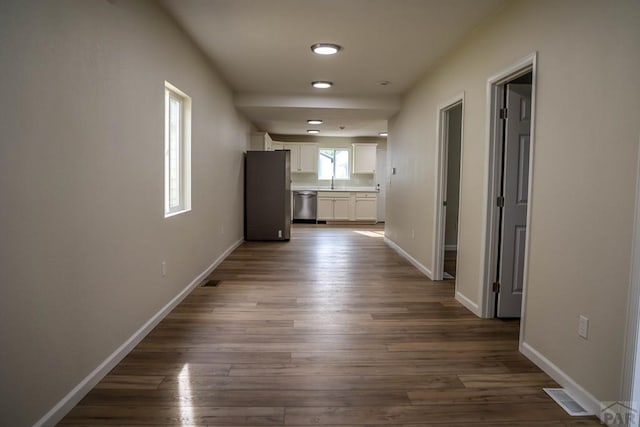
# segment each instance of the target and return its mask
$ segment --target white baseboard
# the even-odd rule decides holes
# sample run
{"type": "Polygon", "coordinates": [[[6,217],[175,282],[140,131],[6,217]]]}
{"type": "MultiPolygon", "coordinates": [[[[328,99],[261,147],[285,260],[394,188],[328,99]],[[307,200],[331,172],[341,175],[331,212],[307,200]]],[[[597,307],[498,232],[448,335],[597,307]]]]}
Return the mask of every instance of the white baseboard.
{"type": "Polygon", "coordinates": [[[457,244],[451,245],[446,245],[446,243],[444,247],[445,251],[457,251],[457,244]]]}
{"type": "Polygon", "coordinates": [[[385,236],[384,241],[389,246],[410,262],[413,265],[421,272],[425,275],[431,280],[433,280],[433,275],[432,271],[418,261],[405,251],[399,246],[394,242],[385,236]]]}
{"type": "Polygon", "coordinates": [[[481,311],[478,305],[472,301],[464,295],[458,291],[456,291],[455,294],[455,299],[459,302],[478,317],[482,317],[481,315],[481,311]]]}
{"type": "Polygon", "coordinates": [[[523,341],[520,345],[519,351],[539,367],[565,389],[566,393],[584,408],[591,413],[599,416],[601,409],[601,402],[577,383],[568,375],[543,355],[527,343],[523,341]]]}
{"type": "Polygon", "coordinates": [[[226,258],[238,247],[243,243],[244,239],[240,239],[231,246],[210,265],[205,271],[201,273],[187,286],[152,317],[117,349],[100,364],[39,420],[35,423],[33,427],[45,427],[54,426],[102,379],[109,372],[165,317],[226,258]]]}

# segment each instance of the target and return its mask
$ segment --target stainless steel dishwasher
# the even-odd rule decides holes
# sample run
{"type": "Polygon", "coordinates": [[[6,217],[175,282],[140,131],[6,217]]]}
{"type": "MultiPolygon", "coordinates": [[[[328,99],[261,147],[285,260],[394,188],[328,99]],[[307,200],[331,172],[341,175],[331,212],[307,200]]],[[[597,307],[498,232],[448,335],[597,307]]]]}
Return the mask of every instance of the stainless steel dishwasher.
{"type": "Polygon", "coordinates": [[[294,205],[294,209],[293,218],[294,222],[316,222],[317,196],[317,192],[304,190],[304,191],[293,191],[294,205]]]}

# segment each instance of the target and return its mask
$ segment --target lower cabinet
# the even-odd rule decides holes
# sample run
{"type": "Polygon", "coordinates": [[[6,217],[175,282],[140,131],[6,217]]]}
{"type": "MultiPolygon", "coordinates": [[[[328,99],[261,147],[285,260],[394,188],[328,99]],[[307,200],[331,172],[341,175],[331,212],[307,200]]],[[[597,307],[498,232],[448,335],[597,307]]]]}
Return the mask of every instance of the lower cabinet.
{"type": "Polygon", "coordinates": [[[350,200],[347,198],[335,198],[334,201],[334,220],[350,220],[350,200]]]}
{"type": "Polygon", "coordinates": [[[317,200],[317,220],[350,220],[350,192],[319,192],[317,200]]]}
{"type": "Polygon", "coordinates": [[[356,197],[355,204],[355,220],[377,220],[377,203],[376,198],[360,198],[356,197]]]}
{"type": "Polygon", "coordinates": [[[317,197],[317,220],[326,220],[334,218],[334,201],[332,198],[324,197],[317,197]]]}
{"type": "Polygon", "coordinates": [[[377,221],[377,200],[376,193],[358,192],[334,192],[318,192],[317,199],[317,219],[323,221],[377,221]]]}

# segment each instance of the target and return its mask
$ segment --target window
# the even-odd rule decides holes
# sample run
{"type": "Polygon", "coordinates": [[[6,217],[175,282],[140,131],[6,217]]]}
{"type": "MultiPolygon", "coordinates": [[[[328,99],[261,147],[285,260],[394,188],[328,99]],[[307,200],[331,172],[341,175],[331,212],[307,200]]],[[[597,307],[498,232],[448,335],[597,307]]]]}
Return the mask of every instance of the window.
{"type": "Polygon", "coordinates": [[[341,180],[348,180],[349,178],[350,165],[349,160],[349,149],[319,149],[318,179],[323,180],[328,180],[332,179],[341,180]]]}
{"type": "Polygon", "coordinates": [[[190,139],[191,105],[191,98],[165,80],[165,206],[164,211],[166,217],[190,210],[191,194],[191,143],[190,139]]]}

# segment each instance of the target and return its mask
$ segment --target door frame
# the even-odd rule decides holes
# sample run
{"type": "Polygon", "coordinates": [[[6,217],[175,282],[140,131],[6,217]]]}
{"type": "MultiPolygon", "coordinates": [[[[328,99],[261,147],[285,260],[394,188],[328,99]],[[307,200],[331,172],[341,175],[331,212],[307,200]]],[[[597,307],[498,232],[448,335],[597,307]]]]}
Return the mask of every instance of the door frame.
{"type": "Polygon", "coordinates": [[[636,381],[636,376],[640,376],[640,262],[640,139],[639,137],[637,166],[635,206],[631,259],[630,280],[630,285],[627,311],[628,315],[625,336],[625,347],[621,389],[622,400],[629,402],[635,402],[635,410],[640,410],[640,380],[636,381]]]}
{"type": "MultiPolygon", "coordinates": [[[[437,110],[438,114],[436,134],[437,135],[436,156],[436,174],[434,210],[434,234],[433,259],[432,263],[433,267],[433,280],[443,280],[444,264],[444,251],[446,218],[443,203],[446,196],[447,180],[448,148],[448,114],[450,110],[460,105],[461,109],[460,158],[460,176],[459,187],[462,188],[462,171],[464,144],[464,125],[465,93],[461,92],[438,106],[437,110]]],[[[458,212],[462,212],[461,202],[462,203],[461,191],[459,191],[458,201],[459,205],[458,212]]],[[[458,232],[459,234],[460,215],[458,215],[458,232]]],[[[458,256],[460,252],[460,246],[458,243],[458,256]]]]}
{"type": "Polygon", "coordinates": [[[484,184],[486,209],[484,213],[483,248],[482,302],[481,309],[481,315],[485,318],[493,318],[495,311],[495,296],[492,287],[497,271],[498,243],[498,236],[500,216],[496,201],[500,193],[502,169],[502,147],[501,143],[502,133],[499,112],[501,105],[501,99],[506,83],[530,72],[532,73],[531,104],[531,128],[529,158],[529,178],[527,217],[527,233],[525,241],[525,251],[520,331],[520,342],[522,342],[525,320],[526,301],[531,229],[531,215],[533,202],[532,198],[535,144],[535,134],[537,63],[537,52],[533,52],[494,75],[487,80],[486,92],[487,96],[487,111],[489,115],[487,122],[487,147],[485,163],[487,167],[484,184]]]}

